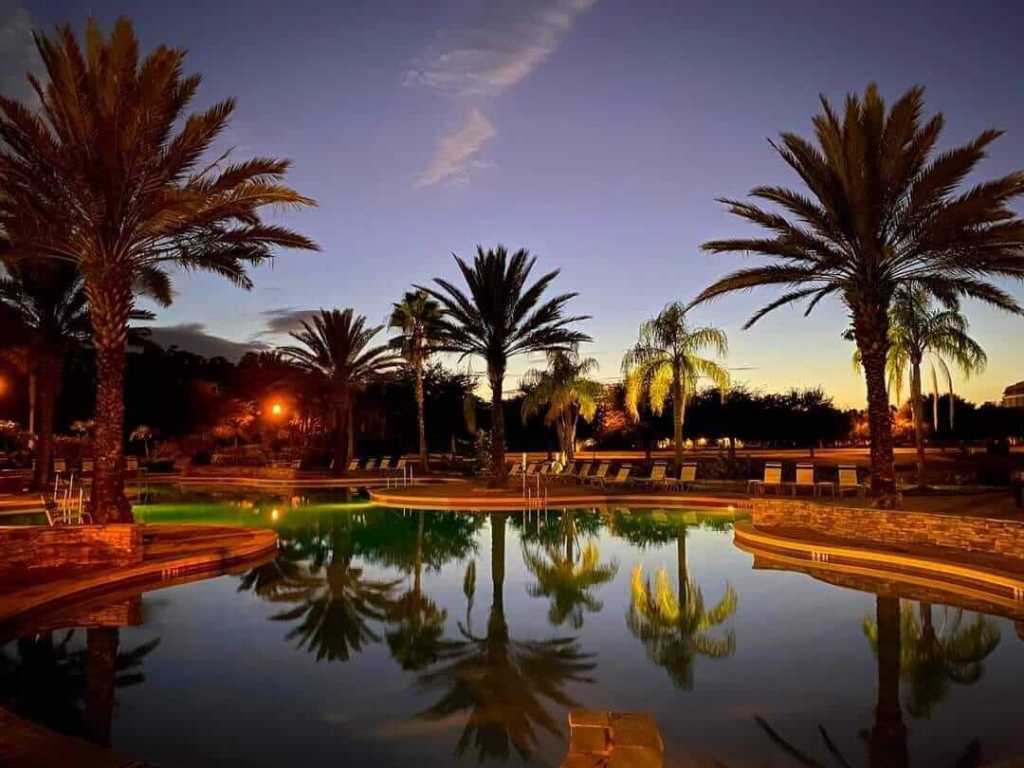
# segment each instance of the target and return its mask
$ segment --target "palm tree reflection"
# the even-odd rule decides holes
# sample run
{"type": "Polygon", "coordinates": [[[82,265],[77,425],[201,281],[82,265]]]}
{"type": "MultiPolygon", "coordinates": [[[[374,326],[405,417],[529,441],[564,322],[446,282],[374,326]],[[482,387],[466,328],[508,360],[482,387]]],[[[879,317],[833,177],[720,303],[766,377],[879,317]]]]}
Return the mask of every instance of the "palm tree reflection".
{"type": "Polygon", "coordinates": [[[650,578],[644,579],[641,565],[634,566],[631,581],[631,602],[627,617],[627,627],[645,646],[649,658],[667,671],[674,684],[680,688],[691,689],[694,683],[693,668],[696,657],[726,658],[735,652],[735,636],[731,628],[722,634],[712,634],[712,630],[727,621],[738,609],[738,592],[727,582],[723,598],[711,608],[707,607],[699,583],[688,574],[686,550],[687,524],[664,513],[652,513],[651,517],[638,523],[631,522],[636,515],[618,521],[619,527],[651,541],[662,541],[673,530],[677,551],[677,590],[673,591],[667,570],[659,569],[652,584],[650,578]]]}
{"type": "MultiPolygon", "coordinates": [[[[903,701],[908,712],[914,718],[930,718],[936,705],[945,699],[952,684],[971,685],[981,679],[984,671],[983,661],[998,647],[1001,637],[998,627],[988,618],[979,614],[968,622],[962,609],[944,608],[942,622],[938,628],[934,625],[932,604],[921,602],[917,616],[911,604],[904,604],[899,612],[900,634],[903,639],[900,649],[899,666],[901,677],[910,684],[903,701]]],[[[874,652],[879,654],[878,623],[866,618],[863,623],[863,630],[874,652]]]]}
{"type": "MultiPolygon", "coordinates": [[[[937,633],[932,624],[930,605],[922,603],[920,624],[908,604],[901,609],[899,598],[880,596],[876,596],[876,616],[863,621],[863,630],[877,658],[877,696],[874,721],[871,729],[859,733],[867,747],[867,763],[870,768],[905,768],[910,765],[906,726],[903,719],[900,690],[901,676],[912,683],[907,698],[907,709],[914,717],[930,717],[935,705],[946,696],[949,681],[967,684],[976,682],[982,675],[981,663],[999,643],[999,631],[988,618],[980,616],[968,624],[963,624],[963,611],[953,610],[950,619],[937,633]]],[[[825,765],[785,739],[759,716],[756,721],[774,743],[801,765],[818,768],[825,765]]],[[[958,768],[971,768],[982,764],[980,743],[973,739],[961,751],[954,764],[958,768]]],[[[827,750],[837,765],[849,768],[851,764],[833,742],[825,728],[819,725],[819,732],[827,750]]]]}
{"type": "Polygon", "coordinates": [[[15,656],[0,649],[0,705],[30,720],[62,733],[80,737],[101,745],[109,745],[116,689],[140,684],[145,680],[141,670],[143,659],[159,645],[159,637],[124,652],[119,651],[119,630],[115,628],[91,628],[86,630],[86,646],[76,648],[71,644],[77,630],[69,630],[56,642],[53,631],[20,638],[14,644],[15,656]]]}
{"type": "Polygon", "coordinates": [[[491,513],[492,600],[485,636],[478,636],[465,624],[459,623],[460,639],[446,644],[437,665],[420,675],[420,683],[425,691],[440,690],[444,693],[436,703],[420,714],[423,718],[440,720],[467,710],[469,715],[455,750],[460,755],[475,747],[478,759],[508,757],[513,749],[524,761],[537,748],[539,728],[553,735],[561,735],[561,728],[547,708],[548,702],[564,707],[579,706],[564,690],[568,684],[593,682],[586,674],[595,667],[592,655],[583,653],[574,637],[553,638],[543,641],[511,639],[504,612],[505,538],[507,517],[506,513],[491,513]]]}
{"type": "Polygon", "coordinates": [[[618,572],[618,563],[614,561],[606,565],[600,564],[600,555],[597,541],[590,536],[580,550],[574,512],[566,509],[560,517],[560,541],[548,543],[544,545],[523,543],[523,556],[526,567],[536,577],[536,583],[526,587],[532,597],[546,597],[550,599],[548,618],[552,626],[560,626],[567,621],[573,629],[581,629],[585,610],[592,613],[600,611],[603,605],[592,593],[593,589],[611,581],[618,572]]]}

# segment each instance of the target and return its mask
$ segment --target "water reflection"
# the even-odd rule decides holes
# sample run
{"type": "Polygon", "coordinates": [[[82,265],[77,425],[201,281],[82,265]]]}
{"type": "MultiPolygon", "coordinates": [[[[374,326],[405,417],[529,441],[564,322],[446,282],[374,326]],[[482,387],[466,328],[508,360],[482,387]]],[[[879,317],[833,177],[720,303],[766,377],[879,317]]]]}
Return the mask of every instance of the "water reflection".
{"type": "MultiPolygon", "coordinates": [[[[929,603],[921,602],[916,613],[912,604],[904,603],[900,611],[900,675],[909,685],[902,698],[908,713],[915,718],[930,718],[936,706],[946,698],[952,684],[971,685],[980,680],[984,672],[983,662],[997,647],[1001,638],[999,630],[991,620],[979,614],[968,620],[963,609],[942,608],[939,626],[934,623],[934,607],[929,603]]],[[[879,623],[869,617],[863,621],[863,631],[875,654],[879,655],[879,623]]]]}
{"type": "Polygon", "coordinates": [[[84,647],[79,641],[80,635],[75,629],[60,633],[48,631],[21,638],[0,651],[0,705],[23,717],[63,733],[80,737],[101,745],[108,745],[117,689],[141,684],[144,680],[141,668],[143,661],[161,642],[158,638],[124,651],[120,649],[119,630],[115,627],[94,627],[86,630],[84,647]]]}
{"type": "Polygon", "coordinates": [[[711,632],[735,614],[739,603],[738,593],[731,584],[726,583],[723,597],[712,607],[706,607],[701,587],[688,571],[686,548],[687,529],[692,525],[722,526],[722,521],[694,519],[693,513],[677,513],[657,511],[649,515],[633,515],[620,512],[614,519],[615,530],[643,545],[668,542],[674,537],[676,544],[676,592],[672,587],[667,569],[658,569],[653,580],[644,578],[642,566],[634,566],[631,578],[631,599],[627,617],[628,630],[643,644],[650,660],[667,671],[675,686],[691,690],[694,685],[693,667],[697,655],[720,660],[735,653],[735,634],[731,628],[720,634],[711,632]]]}
{"type": "Polygon", "coordinates": [[[440,698],[419,716],[426,719],[441,720],[462,712],[468,716],[456,746],[458,756],[474,748],[478,760],[489,758],[506,759],[513,749],[525,761],[537,747],[537,728],[557,736],[562,733],[561,725],[547,708],[547,702],[566,707],[580,706],[565,690],[567,684],[593,682],[587,674],[596,667],[592,654],[584,653],[575,637],[556,637],[541,641],[512,638],[504,610],[505,550],[507,513],[491,513],[490,517],[492,598],[485,635],[474,634],[467,624],[459,624],[459,639],[445,646],[440,663],[420,675],[419,682],[424,691],[440,693],[440,698]]]}
{"type": "Polygon", "coordinates": [[[552,517],[554,524],[544,527],[556,532],[554,539],[550,536],[523,537],[522,554],[525,566],[537,581],[526,588],[531,596],[549,598],[548,621],[557,628],[567,622],[574,629],[583,628],[584,612],[597,613],[604,607],[593,591],[615,579],[619,566],[615,559],[602,565],[599,545],[595,534],[600,528],[600,518],[595,514],[566,510],[552,517]]]}

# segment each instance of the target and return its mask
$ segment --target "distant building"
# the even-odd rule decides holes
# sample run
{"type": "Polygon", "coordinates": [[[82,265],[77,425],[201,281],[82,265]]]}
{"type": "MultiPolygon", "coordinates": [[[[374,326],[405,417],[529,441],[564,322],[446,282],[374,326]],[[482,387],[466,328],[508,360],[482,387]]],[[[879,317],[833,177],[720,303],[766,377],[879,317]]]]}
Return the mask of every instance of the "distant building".
{"type": "Polygon", "coordinates": [[[1004,391],[1001,405],[1004,407],[1024,408],[1024,380],[1015,384],[1008,386],[1004,391]]]}

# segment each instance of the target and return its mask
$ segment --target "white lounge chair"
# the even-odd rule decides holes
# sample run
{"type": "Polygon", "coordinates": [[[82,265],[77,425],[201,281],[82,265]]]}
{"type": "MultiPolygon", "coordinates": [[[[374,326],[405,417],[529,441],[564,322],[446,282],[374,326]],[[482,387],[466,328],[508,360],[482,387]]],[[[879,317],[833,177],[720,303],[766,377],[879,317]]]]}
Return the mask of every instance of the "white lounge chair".
{"type": "Polygon", "coordinates": [[[631,470],[632,468],[630,464],[622,464],[619,468],[617,473],[613,476],[607,476],[603,478],[600,483],[602,487],[609,487],[616,486],[621,487],[626,485],[629,481],[631,470]]]}
{"type": "Polygon", "coordinates": [[[666,484],[670,487],[685,491],[695,483],[697,478],[697,470],[698,466],[696,462],[684,462],[680,468],[678,477],[669,479],[666,484]]]}
{"type": "Polygon", "coordinates": [[[817,481],[815,466],[810,463],[801,463],[796,466],[795,480],[790,486],[794,495],[795,496],[800,489],[809,488],[813,495],[818,495],[828,488],[834,495],[835,491],[835,485],[829,481],[817,481]]]}
{"type": "Polygon", "coordinates": [[[635,477],[630,479],[629,484],[639,486],[648,486],[653,487],[666,484],[666,477],[667,465],[663,462],[659,462],[654,464],[648,477],[635,477]]]}
{"type": "Polygon", "coordinates": [[[601,462],[594,474],[587,477],[581,477],[581,482],[595,485],[602,484],[609,471],[611,466],[609,462],[601,462]]]}
{"type": "Polygon", "coordinates": [[[364,468],[365,471],[373,471],[376,467],[377,459],[373,458],[367,460],[366,464],[364,468]]]}
{"type": "Polygon", "coordinates": [[[767,489],[771,488],[775,489],[776,494],[780,494],[783,487],[782,474],[782,466],[781,462],[767,462],[764,466],[764,472],[763,479],[749,481],[748,486],[748,493],[755,495],[765,495],[767,489]]]}
{"type": "Polygon", "coordinates": [[[866,496],[867,486],[859,481],[857,471],[856,465],[840,465],[838,469],[838,482],[837,491],[838,495],[842,496],[848,491],[852,491],[862,496],[866,496]]]}
{"type": "MultiPolygon", "coordinates": [[[[359,468],[359,464],[360,460],[357,458],[352,458],[348,464],[347,471],[357,471],[359,468]]],[[[332,462],[332,468],[333,466],[333,460],[332,462]]]]}

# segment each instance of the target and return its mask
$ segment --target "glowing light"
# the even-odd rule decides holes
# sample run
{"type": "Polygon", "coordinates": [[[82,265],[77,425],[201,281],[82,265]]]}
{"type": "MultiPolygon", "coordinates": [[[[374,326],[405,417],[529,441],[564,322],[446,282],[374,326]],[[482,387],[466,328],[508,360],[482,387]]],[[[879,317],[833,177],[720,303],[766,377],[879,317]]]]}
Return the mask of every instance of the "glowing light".
{"type": "Polygon", "coordinates": [[[279,509],[275,508],[271,510],[271,519],[275,521],[279,519],[280,514],[279,509]]]}
{"type": "Polygon", "coordinates": [[[274,416],[280,416],[284,410],[280,402],[276,402],[271,406],[271,411],[274,416]]]}

